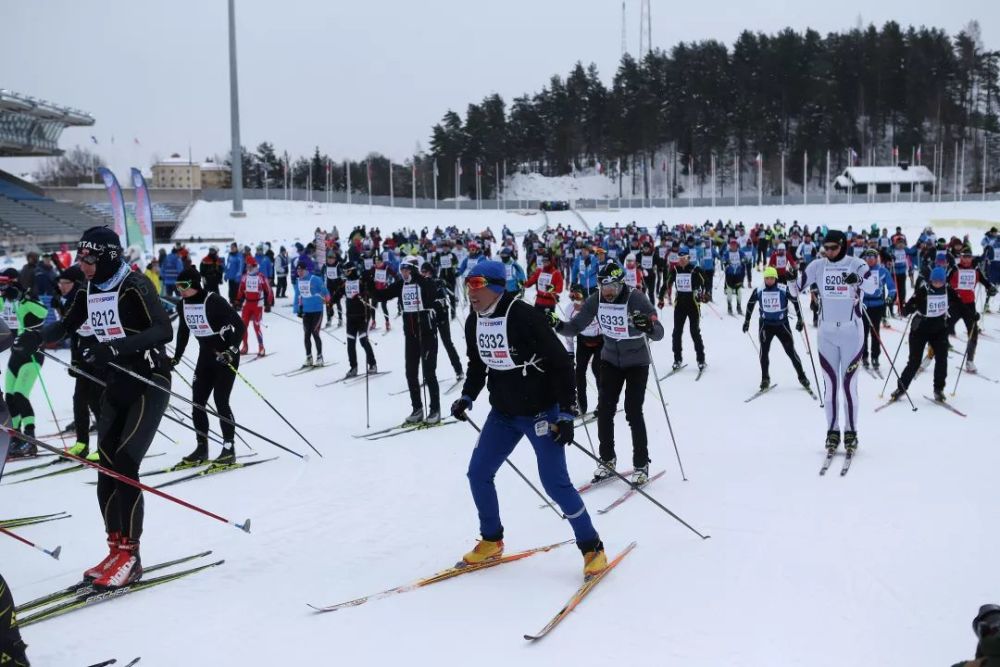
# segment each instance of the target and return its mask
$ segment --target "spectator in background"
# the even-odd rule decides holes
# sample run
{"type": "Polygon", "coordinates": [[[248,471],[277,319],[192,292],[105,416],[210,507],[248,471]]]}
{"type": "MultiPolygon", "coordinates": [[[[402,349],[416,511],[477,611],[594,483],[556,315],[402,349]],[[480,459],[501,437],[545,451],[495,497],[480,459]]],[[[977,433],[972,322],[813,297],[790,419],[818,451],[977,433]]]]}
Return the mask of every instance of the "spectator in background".
{"type": "Polygon", "coordinates": [[[162,296],[163,294],[163,288],[160,277],[160,268],[158,260],[152,259],[147,266],[144,274],[153,284],[156,289],[158,294],[162,296]]]}
{"type": "Polygon", "coordinates": [[[52,297],[56,291],[56,282],[58,278],[58,273],[53,265],[52,257],[49,255],[43,255],[36,269],[34,276],[34,288],[33,297],[40,299],[43,297],[52,297]]]}
{"type": "Polygon", "coordinates": [[[182,259],[179,253],[180,248],[178,243],[164,259],[160,264],[160,275],[162,282],[165,296],[174,296],[176,289],[176,283],[177,277],[184,268],[182,259]]]}
{"type": "Polygon", "coordinates": [[[27,252],[26,259],[26,263],[21,269],[18,280],[26,294],[30,295],[34,295],[34,287],[35,273],[39,265],[39,255],[36,251],[27,252]]]}
{"type": "Polygon", "coordinates": [[[285,247],[281,246],[274,263],[276,282],[275,290],[277,298],[285,298],[288,284],[288,277],[291,264],[291,260],[285,247]]]}
{"type": "Polygon", "coordinates": [[[199,267],[199,274],[201,275],[205,291],[219,294],[220,286],[224,276],[225,264],[223,260],[218,254],[218,247],[211,246],[206,256],[202,260],[199,267]]]}
{"type": "Polygon", "coordinates": [[[231,244],[229,252],[225,262],[224,276],[228,284],[228,297],[231,304],[235,305],[236,297],[245,266],[244,258],[236,242],[231,244]]]}
{"type": "Polygon", "coordinates": [[[975,656],[975,660],[956,663],[953,667],[1000,667],[1000,606],[993,604],[988,604],[980,607],[979,612],[972,622],[973,629],[978,639],[975,656]]]}
{"type": "Polygon", "coordinates": [[[55,257],[55,264],[60,271],[65,269],[73,264],[73,255],[70,253],[68,243],[60,243],[60,248],[55,257]]]}

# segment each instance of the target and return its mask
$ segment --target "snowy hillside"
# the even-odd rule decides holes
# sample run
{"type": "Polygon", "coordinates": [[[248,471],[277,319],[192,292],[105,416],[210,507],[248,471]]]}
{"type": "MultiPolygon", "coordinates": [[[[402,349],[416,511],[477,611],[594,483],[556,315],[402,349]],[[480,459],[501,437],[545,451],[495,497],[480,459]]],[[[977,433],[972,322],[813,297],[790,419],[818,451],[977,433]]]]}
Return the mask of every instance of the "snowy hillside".
{"type": "MultiPolygon", "coordinates": [[[[573,546],[351,609],[316,616],[306,605],[341,602],[421,578],[453,564],[477,539],[477,518],[464,473],[477,434],[461,423],[376,441],[351,437],[366,432],[366,386],[314,386],[341,376],[347,368],[342,329],[323,334],[325,358],[337,365],[295,377],[274,377],[302,363],[302,330],[285,300],[264,321],[268,357],[240,369],[325,456],[301,461],[247,435],[259,457],[280,456],[275,462],[170,487],[169,491],[234,520],[253,519],[250,536],[147,494],[143,560],[149,564],[209,549],[226,564],[183,580],[23,629],[33,664],[75,667],[117,656],[121,664],[142,655],[141,665],[464,665],[642,664],[735,667],[950,664],[973,653],[969,621],[980,604],[999,597],[989,573],[1000,550],[995,493],[1000,454],[994,433],[1000,385],[963,374],[953,403],[970,416],[961,418],[929,402],[930,372],[919,375],[910,389],[919,411],[901,404],[873,414],[883,383],[861,374],[860,450],[848,477],[818,477],[825,429],[821,407],[798,387],[790,364],[775,344],[770,375],[779,387],[751,404],[743,403],[761,381],[757,356],[738,319],[726,317],[718,284],[715,307],[702,318],[709,368],[697,384],[691,366],[661,384],[689,482],[682,482],[658,397],[651,384],[644,404],[654,471],[668,471],[648,492],[712,539],[701,540],[640,497],[603,516],[595,514],[625,489],[613,484],[583,496],[611,556],[633,539],[638,546],[547,639],[530,646],[521,637],[542,627],[580,583],[581,556],[573,546]]],[[[68,510],[73,518],[17,530],[43,545],[64,547],[59,562],[0,537],[1,567],[19,603],[69,584],[104,555],[103,528],[87,470],[16,485],[6,474],[0,492],[0,519],[68,510]]],[[[292,206],[283,202],[247,202],[247,219],[229,219],[227,203],[196,206],[177,236],[285,243],[337,225],[343,235],[360,222],[390,231],[399,226],[540,227],[544,217],[505,213],[292,206]]],[[[983,225],[1000,222],[1000,206],[978,204],[643,210],[582,214],[586,224],[671,221],[797,219],[805,224],[902,226],[911,236],[930,223],[942,234],[970,232],[977,247],[983,225]]],[[[496,475],[509,551],[567,540],[572,534],[506,466],[496,475]]],[[[369,384],[371,430],[393,427],[408,414],[399,319],[389,334],[372,336],[382,375],[369,384]]],[[[248,388],[237,382],[232,403],[238,421],[304,454],[308,448],[248,388]]],[[[194,448],[189,432],[165,420],[152,446],[144,470],[167,466],[194,448]]],[[[1000,380],[1000,315],[985,315],[977,363],[983,374],[1000,380]]],[[[70,417],[71,379],[50,360],[42,372],[61,424],[70,417]]],[[[595,465],[573,448],[567,454],[574,481],[588,480],[595,465]]],[[[536,481],[532,449],[523,441],[510,459],[536,481]]],[[[33,396],[41,434],[55,431],[39,388],[33,396]]],[[[616,424],[619,459],[629,461],[629,430],[620,414],[616,424]]],[[[668,338],[652,346],[660,376],[672,360],[668,338]]],[[[892,352],[899,345],[902,320],[893,320],[884,340],[892,352]]],[[[548,214],[550,224],[580,225],[575,212],[548,214]]],[[[480,424],[489,410],[485,391],[470,414],[480,424]]],[[[438,378],[453,375],[442,349],[439,353],[438,378]]],[[[462,356],[465,349],[458,320],[451,327],[462,356]]],[[[949,358],[949,395],[960,357],[949,358]]],[[[685,334],[685,362],[695,360],[689,336],[685,334]]],[[[669,329],[673,314],[669,306],[660,314],[669,329]]],[[[445,410],[459,394],[442,395],[445,410]]],[[[808,368],[802,340],[795,343],[808,368]]],[[[173,390],[191,395],[179,380],[173,390]]]]}

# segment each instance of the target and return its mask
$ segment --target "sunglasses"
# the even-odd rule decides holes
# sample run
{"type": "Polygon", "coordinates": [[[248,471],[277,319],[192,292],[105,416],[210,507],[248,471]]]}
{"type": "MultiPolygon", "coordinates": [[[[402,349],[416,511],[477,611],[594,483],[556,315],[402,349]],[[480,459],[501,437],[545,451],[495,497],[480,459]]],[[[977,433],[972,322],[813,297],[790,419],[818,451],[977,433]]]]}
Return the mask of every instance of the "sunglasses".
{"type": "Polygon", "coordinates": [[[501,286],[505,286],[507,282],[497,279],[491,279],[484,276],[472,276],[467,278],[466,279],[466,285],[471,290],[477,290],[482,289],[490,285],[501,286]]]}

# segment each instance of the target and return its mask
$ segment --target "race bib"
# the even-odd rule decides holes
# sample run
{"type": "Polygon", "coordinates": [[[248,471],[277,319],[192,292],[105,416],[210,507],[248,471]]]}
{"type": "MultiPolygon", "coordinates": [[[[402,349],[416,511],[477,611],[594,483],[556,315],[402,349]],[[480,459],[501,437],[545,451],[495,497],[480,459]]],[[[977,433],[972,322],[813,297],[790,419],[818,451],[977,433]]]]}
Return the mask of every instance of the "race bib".
{"type": "Polygon", "coordinates": [[[849,299],[852,295],[851,286],[846,283],[844,279],[846,274],[842,271],[838,269],[828,269],[824,272],[822,288],[822,297],[828,299],[849,299]]]}
{"type": "Polygon", "coordinates": [[[730,251],[728,254],[729,258],[729,263],[733,265],[737,265],[741,264],[741,256],[739,252],[730,251]]]}
{"type": "Polygon", "coordinates": [[[597,319],[601,332],[605,336],[617,340],[627,339],[630,338],[627,318],[626,304],[611,304],[603,302],[599,304],[597,319]]]}
{"type": "Polygon", "coordinates": [[[900,249],[896,249],[894,252],[894,257],[895,263],[900,264],[906,264],[906,259],[907,255],[905,250],[900,249]]]}
{"type": "Polygon", "coordinates": [[[449,254],[439,256],[440,268],[443,269],[451,269],[453,264],[452,260],[452,256],[449,254]]]}
{"type": "Polygon", "coordinates": [[[776,313],[782,311],[781,302],[781,293],[777,291],[766,291],[762,292],[760,301],[762,310],[767,313],[776,313]]]}
{"type": "Polygon", "coordinates": [[[546,292],[552,283],[552,273],[541,272],[538,277],[537,282],[537,290],[541,292],[546,292]]]}
{"type": "Polygon", "coordinates": [[[779,255],[775,259],[775,267],[779,270],[784,270],[787,266],[787,257],[779,255]]]}
{"type": "Polygon", "coordinates": [[[662,259],[666,258],[666,257],[668,253],[668,248],[664,246],[662,246],[658,248],[659,257],[662,259]]]}
{"type": "Polygon", "coordinates": [[[18,328],[18,320],[16,312],[16,302],[10,300],[6,300],[1,314],[0,315],[6,325],[10,328],[12,332],[17,332],[18,328]]]}
{"type": "Polygon", "coordinates": [[[939,317],[943,316],[947,313],[948,307],[947,294],[928,294],[927,299],[927,317],[939,317]]]}
{"type": "Polygon", "coordinates": [[[255,293],[260,291],[260,275],[247,275],[245,285],[245,292],[255,293]]]}
{"type": "Polygon", "coordinates": [[[119,312],[119,296],[117,292],[88,294],[88,315],[90,327],[98,341],[105,343],[124,338],[126,334],[122,325],[119,312]]]}
{"type": "Polygon", "coordinates": [[[514,272],[513,271],[513,264],[511,263],[509,264],[505,264],[505,269],[506,279],[509,281],[513,279],[514,272]]]}
{"type": "Polygon", "coordinates": [[[468,257],[466,261],[466,265],[468,270],[473,269],[478,263],[480,259],[479,257],[468,257]]]}
{"type": "Polygon", "coordinates": [[[970,291],[975,289],[977,282],[976,270],[972,269],[959,269],[958,271],[957,290],[963,290],[970,291]]]}
{"type": "Polygon", "coordinates": [[[326,279],[331,281],[339,279],[339,266],[331,266],[327,265],[325,268],[325,273],[326,279]]]}
{"type": "Polygon", "coordinates": [[[383,283],[383,284],[387,282],[387,270],[383,268],[384,269],[376,269],[374,273],[374,278],[376,283],[383,283]]]}
{"type": "Polygon", "coordinates": [[[298,287],[301,298],[308,298],[312,296],[311,287],[311,280],[307,279],[300,279],[298,282],[298,287]]]}
{"type": "Polygon", "coordinates": [[[364,267],[366,271],[371,269],[373,266],[373,259],[371,258],[365,258],[364,261],[364,267]]]}
{"type": "Polygon", "coordinates": [[[690,273],[677,273],[675,283],[678,292],[692,292],[692,279],[690,273]]]}
{"type": "Polygon", "coordinates": [[[679,255],[676,253],[670,253],[668,257],[668,262],[671,264],[676,264],[679,260],[679,255]]]}
{"type": "Polygon", "coordinates": [[[358,296],[360,292],[359,284],[359,280],[347,280],[345,283],[345,296],[349,299],[354,298],[358,296]]]}
{"type": "Polygon", "coordinates": [[[210,336],[215,333],[209,324],[207,318],[205,303],[197,304],[186,304],[183,307],[185,323],[193,335],[200,338],[210,336]]]}
{"type": "Polygon", "coordinates": [[[654,259],[652,255],[641,255],[640,259],[642,268],[648,270],[652,268],[654,259]]]}
{"type": "Polygon", "coordinates": [[[625,284],[630,287],[635,288],[637,285],[638,275],[638,271],[635,269],[625,269],[625,284]]]}
{"type": "Polygon", "coordinates": [[[477,323],[476,344],[479,355],[484,364],[491,369],[501,371],[511,370],[517,367],[511,356],[507,334],[507,319],[506,315],[502,317],[493,318],[477,317],[477,323]]]}
{"type": "Polygon", "coordinates": [[[414,284],[408,284],[403,286],[402,291],[403,312],[410,313],[418,312],[421,308],[421,298],[419,285],[414,284]]]}

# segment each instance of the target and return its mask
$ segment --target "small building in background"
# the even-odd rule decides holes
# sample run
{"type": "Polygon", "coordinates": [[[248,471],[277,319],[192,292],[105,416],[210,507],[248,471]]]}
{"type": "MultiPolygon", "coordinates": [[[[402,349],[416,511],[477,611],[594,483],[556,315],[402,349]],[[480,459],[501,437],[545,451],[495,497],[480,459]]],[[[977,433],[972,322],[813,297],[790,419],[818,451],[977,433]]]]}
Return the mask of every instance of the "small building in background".
{"type": "Polygon", "coordinates": [[[227,189],[231,187],[231,168],[223,164],[215,162],[212,160],[207,160],[200,165],[201,179],[201,184],[204,189],[227,189]]]}
{"type": "Polygon", "coordinates": [[[179,154],[174,153],[168,158],[159,161],[152,166],[152,188],[171,188],[200,190],[202,186],[202,174],[201,165],[193,163],[189,158],[182,158],[179,154]]]}
{"type": "Polygon", "coordinates": [[[834,185],[837,190],[859,194],[879,194],[920,192],[931,193],[936,179],[932,172],[926,166],[911,166],[906,162],[901,162],[896,166],[850,167],[835,179],[834,185]]]}

